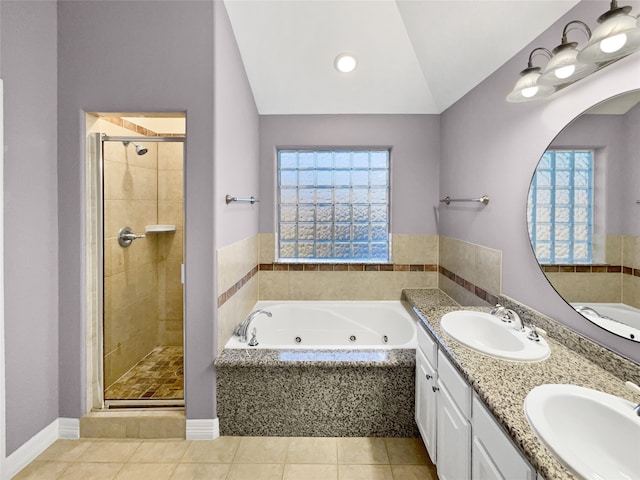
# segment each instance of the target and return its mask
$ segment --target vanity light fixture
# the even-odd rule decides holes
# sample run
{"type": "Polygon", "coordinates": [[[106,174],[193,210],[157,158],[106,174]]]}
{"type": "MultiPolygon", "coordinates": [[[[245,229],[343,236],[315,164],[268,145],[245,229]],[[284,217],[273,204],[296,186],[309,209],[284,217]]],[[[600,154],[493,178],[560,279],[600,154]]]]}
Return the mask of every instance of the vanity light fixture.
{"type": "Polygon", "coordinates": [[[555,92],[555,87],[550,85],[541,84],[539,80],[541,76],[541,68],[533,66],[532,61],[534,56],[539,52],[551,58],[551,52],[545,48],[539,47],[531,51],[528,62],[528,66],[520,73],[521,77],[517,82],[511,92],[507,97],[507,101],[512,102],[524,102],[549,96],[555,92]]]}
{"type": "Polygon", "coordinates": [[[640,19],[629,14],[631,6],[618,7],[617,0],[611,0],[610,9],[598,18],[599,26],[592,32],[584,22],[576,20],[567,23],[563,30],[561,44],[553,50],[553,54],[544,48],[536,48],[529,55],[528,67],[520,73],[521,77],[506,98],[508,102],[526,102],[550,96],[556,91],[577,81],[621,58],[640,50],[640,19]],[[585,30],[589,41],[581,51],[576,50],[577,42],[567,42],[567,33],[577,28],[572,25],[581,25],[585,30]],[[545,52],[550,59],[543,72],[541,68],[532,66],[532,59],[539,50],[545,52]]]}
{"type": "Polygon", "coordinates": [[[341,53],[335,58],[334,65],[337,70],[342,73],[349,73],[353,71],[357,66],[357,62],[356,57],[349,53],[341,53]]]}
{"type": "Polygon", "coordinates": [[[539,82],[545,85],[559,85],[571,83],[585,77],[598,69],[596,63],[585,63],[578,60],[577,42],[568,42],[567,35],[569,31],[578,29],[577,27],[569,28],[573,25],[583,26],[588,41],[591,37],[591,31],[585,23],[578,20],[574,20],[566,24],[563,30],[561,44],[553,49],[552,53],[553,55],[541,75],[539,82]]]}
{"type": "Polygon", "coordinates": [[[596,28],[589,42],[578,55],[579,60],[585,62],[602,63],[621,58],[640,49],[640,29],[637,18],[629,14],[631,6],[618,7],[616,0],[612,0],[610,10],[601,15],[597,20],[600,25],[596,28]]]}

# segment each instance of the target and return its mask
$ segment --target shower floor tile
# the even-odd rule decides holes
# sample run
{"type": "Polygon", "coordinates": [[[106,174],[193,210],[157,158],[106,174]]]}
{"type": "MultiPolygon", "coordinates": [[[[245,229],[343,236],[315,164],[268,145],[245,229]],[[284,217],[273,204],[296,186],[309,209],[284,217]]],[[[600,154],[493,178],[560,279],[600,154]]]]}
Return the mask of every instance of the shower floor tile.
{"type": "Polygon", "coordinates": [[[105,390],[105,400],[133,400],[150,399],[175,400],[184,398],[183,351],[183,346],[160,346],[153,349],[150,353],[110,386],[105,390]]]}

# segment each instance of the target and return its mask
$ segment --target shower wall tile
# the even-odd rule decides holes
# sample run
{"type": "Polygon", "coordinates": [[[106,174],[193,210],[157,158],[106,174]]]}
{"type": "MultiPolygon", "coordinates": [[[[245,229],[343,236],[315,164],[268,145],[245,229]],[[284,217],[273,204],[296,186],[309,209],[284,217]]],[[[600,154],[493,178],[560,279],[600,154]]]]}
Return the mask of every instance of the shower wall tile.
{"type": "MultiPolygon", "coordinates": [[[[125,146],[120,142],[106,142],[104,146],[104,221],[105,325],[104,330],[105,352],[105,385],[109,385],[158,345],[182,345],[183,301],[180,280],[180,266],[183,261],[182,143],[161,144],[150,142],[138,142],[149,150],[145,155],[137,155],[133,146],[125,146]],[[136,240],[127,248],[120,247],[116,238],[120,227],[130,226],[135,233],[144,233],[145,225],[168,223],[176,225],[178,231],[171,234],[152,235],[136,240]]],[[[92,123],[91,131],[100,131],[109,135],[131,136],[133,132],[100,119],[92,123]]]]}
{"type": "Polygon", "coordinates": [[[183,159],[184,147],[182,142],[162,142],[157,145],[158,149],[158,170],[163,171],[183,171],[183,159]]]}
{"type": "MultiPolygon", "coordinates": [[[[153,142],[135,142],[149,149],[146,155],[136,155],[134,146],[130,145],[126,147],[120,142],[105,142],[104,149],[104,157],[105,161],[115,162],[148,169],[157,170],[158,166],[157,153],[158,151],[157,144],[153,142]]],[[[132,132],[128,130],[106,122],[100,122],[101,127],[96,130],[111,136],[132,136],[132,132]]]]}
{"type": "Polygon", "coordinates": [[[155,202],[158,197],[158,184],[157,171],[151,169],[114,162],[105,161],[104,176],[104,182],[105,186],[104,191],[105,199],[110,200],[150,200],[155,202]]]}
{"type": "Polygon", "coordinates": [[[183,303],[183,286],[181,282],[181,268],[184,261],[184,220],[183,185],[183,143],[158,143],[158,223],[176,225],[176,231],[172,233],[165,233],[156,235],[159,243],[157,260],[159,265],[158,281],[160,286],[158,302],[159,308],[158,345],[183,345],[184,314],[183,303]]]}
{"type": "Polygon", "coordinates": [[[184,218],[184,206],[183,202],[179,202],[160,200],[158,202],[158,224],[166,224],[175,225],[178,230],[183,230],[184,226],[183,216],[184,218]]]}
{"type": "Polygon", "coordinates": [[[183,194],[183,176],[182,171],[158,171],[158,186],[159,198],[165,201],[181,201],[183,194]]]}

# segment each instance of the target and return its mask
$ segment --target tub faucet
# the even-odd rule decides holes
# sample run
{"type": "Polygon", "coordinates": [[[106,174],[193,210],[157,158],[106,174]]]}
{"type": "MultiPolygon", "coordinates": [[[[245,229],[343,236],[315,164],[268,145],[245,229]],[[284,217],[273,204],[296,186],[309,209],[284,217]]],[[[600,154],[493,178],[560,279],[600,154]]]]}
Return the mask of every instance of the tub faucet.
{"type": "Polygon", "coordinates": [[[265,314],[269,317],[272,317],[272,313],[265,309],[260,309],[251,313],[239,324],[234,332],[234,335],[239,337],[239,341],[243,343],[247,343],[247,334],[249,327],[251,323],[255,317],[261,314],[265,314]]]}
{"type": "Polygon", "coordinates": [[[594,309],[590,307],[586,306],[576,306],[575,309],[578,313],[590,315],[595,316],[600,318],[604,318],[601,314],[594,309]]]}

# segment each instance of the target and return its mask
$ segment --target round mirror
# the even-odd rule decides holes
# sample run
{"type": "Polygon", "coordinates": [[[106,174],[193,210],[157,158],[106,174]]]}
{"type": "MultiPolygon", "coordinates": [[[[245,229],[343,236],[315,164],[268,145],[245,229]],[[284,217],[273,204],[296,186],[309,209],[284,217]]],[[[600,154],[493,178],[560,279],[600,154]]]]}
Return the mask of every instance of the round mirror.
{"type": "Polygon", "coordinates": [[[530,185],[527,208],[527,219],[532,248],[540,267],[553,288],[584,318],[617,335],[640,343],[640,89],[611,98],[586,111],[560,132],[540,159],[530,185]]]}

